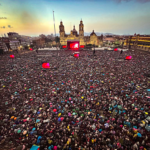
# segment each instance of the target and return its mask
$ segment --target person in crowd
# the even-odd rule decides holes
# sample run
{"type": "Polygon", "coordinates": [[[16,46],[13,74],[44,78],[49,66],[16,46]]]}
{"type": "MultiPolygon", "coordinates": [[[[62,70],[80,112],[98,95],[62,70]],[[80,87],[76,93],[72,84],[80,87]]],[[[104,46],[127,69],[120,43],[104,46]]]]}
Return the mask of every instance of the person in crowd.
{"type": "Polygon", "coordinates": [[[1,64],[0,69],[0,125],[0,147],[16,150],[26,150],[37,147],[41,150],[103,150],[110,149],[127,150],[131,149],[136,150],[148,150],[150,147],[150,98],[147,92],[150,87],[150,79],[144,75],[149,71],[150,63],[150,53],[146,54],[138,51],[127,51],[122,54],[123,58],[130,54],[134,58],[130,60],[119,61],[115,60],[117,53],[105,51],[106,52],[98,51],[94,59],[87,57],[90,51],[80,51],[80,58],[71,57],[73,51],[59,51],[60,55],[55,57],[51,57],[57,53],[56,51],[39,52],[43,54],[40,58],[34,57],[35,51],[29,51],[31,52],[20,55],[19,59],[15,58],[13,62],[8,58],[8,55],[2,55],[0,61],[1,64]],[[44,70],[41,65],[41,61],[50,63],[50,69],[44,70]],[[58,65],[57,69],[51,69],[58,65]]]}
{"type": "Polygon", "coordinates": [[[120,54],[124,53],[123,52],[123,50],[121,48],[120,54]]]}

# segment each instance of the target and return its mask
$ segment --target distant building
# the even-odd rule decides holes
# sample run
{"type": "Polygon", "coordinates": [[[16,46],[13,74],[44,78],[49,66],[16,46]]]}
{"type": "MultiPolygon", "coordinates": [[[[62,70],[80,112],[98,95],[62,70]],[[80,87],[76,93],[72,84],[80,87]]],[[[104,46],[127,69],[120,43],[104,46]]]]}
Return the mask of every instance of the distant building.
{"type": "Polygon", "coordinates": [[[20,46],[20,41],[16,40],[10,40],[10,49],[13,50],[18,50],[20,46]]]}
{"type": "Polygon", "coordinates": [[[53,36],[53,34],[49,35],[47,35],[47,38],[53,40],[56,38],[53,36]]]}
{"type": "Polygon", "coordinates": [[[17,39],[21,36],[17,33],[15,32],[9,32],[8,34],[7,32],[9,39],[17,39]]]}
{"type": "Polygon", "coordinates": [[[4,51],[15,50],[19,49],[17,48],[20,47],[20,41],[16,39],[10,39],[7,37],[4,37],[0,38],[0,47],[3,48],[4,51]]]}
{"type": "Polygon", "coordinates": [[[33,39],[32,43],[37,46],[44,46],[46,42],[44,41],[47,39],[43,38],[39,38],[34,40],[33,39]]]}
{"type": "Polygon", "coordinates": [[[30,36],[20,35],[20,39],[26,41],[30,42],[32,38],[30,36]]]}
{"type": "Polygon", "coordinates": [[[21,35],[20,34],[21,37],[27,39],[31,38],[31,36],[21,35]]]}
{"type": "Polygon", "coordinates": [[[150,51],[150,36],[146,35],[142,35],[136,34],[138,35],[134,34],[134,36],[129,36],[129,38],[125,39],[124,44],[126,46],[129,48],[140,49],[141,50],[150,51]]]}
{"type": "Polygon", "coordinates": [[[66,45],[67,47],[67,41],[69,41],[74,40],[79,41],[79,45],[93,44],[97,45],[101,45],[103,42],[103,35],[99,36],[96,35],[93,29],[93,32],[89,35],[91,36],[84,36],[84,25],[82,20],[81,19],[79,26],[79,35],[77,32],[75,28],[75,25],[74,27],[72,31],[71,31],[69,35],[65,34],[65,31],[64,26],[61,20],[59,28],[60,32],[59,30],[60,36],[60,41],[61,45],[66,45]]]}
{"type": "Polygon", "coordinates": [[[31,44],[31,42],[25,41],[22,40],[20,44],[23,46],[26,46],[31,44]]]}
{"type": "Polygon", "coordinates": [[[32,41],[32,38],[29,36],[22,35],[18,38],[19,40],[21,45],[23,46],[27,45],[31,45],[32,41]]]}
{"type": "Polygon", "coordinates": [[[10,42],[8,37],[1,37],[0,40],[0,49],[3,49],[4,52],[9,51],[10,47],[9,41],[10,42]]]}
{"type": "Polygon", "coordinates": [[[114,43],[116,40],[116,38],[112,36],[104,36],[103,38],[103,42],[114,43]]]}

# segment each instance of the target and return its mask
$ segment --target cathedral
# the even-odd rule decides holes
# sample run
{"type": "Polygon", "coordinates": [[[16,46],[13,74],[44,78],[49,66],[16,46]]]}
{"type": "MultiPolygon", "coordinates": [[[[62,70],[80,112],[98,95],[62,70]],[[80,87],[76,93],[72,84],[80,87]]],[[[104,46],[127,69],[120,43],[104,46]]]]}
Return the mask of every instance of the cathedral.
{"type": "Polygon", "coordinates": [[[60,32],[59,30],[60,36],[60,41],[61,45],[65,46],[66,45],[67,47],[67,42],[70,41],[79,41],[79,45],[82,46],[84,46],[88,44],[95,44],[97,46],[102,45],[103,41],[103,35],[99,36],[97,36],[95,32],[94,33],[94,29],[93,32],[89,35],[91,36],[84,36],[84,25],[82,20],[81,19],[79,26],[79,35],[75,28],[75,25],[72,31],[71,29],[71,33],[69,35],[65,34],[65,31],[64,26],[62,21],[61,20],[59,28],[60,32]]]}

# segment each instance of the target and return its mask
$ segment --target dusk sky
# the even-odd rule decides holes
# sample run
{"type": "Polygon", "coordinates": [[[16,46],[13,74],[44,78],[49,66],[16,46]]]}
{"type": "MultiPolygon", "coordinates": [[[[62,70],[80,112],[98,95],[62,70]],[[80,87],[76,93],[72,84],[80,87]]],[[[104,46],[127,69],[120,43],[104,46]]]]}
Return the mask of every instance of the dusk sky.
{"type": "Polygon", "coordinates": [[[133,33],[142,34],[150,34],[150,0],[0,0],[0,36],[5,33],[12,32],[16,32],[22,35],[37,36],[41,34],[49,34],[54,33],[53,14],[53,9],[55,12],[55,19],[56,33],[59,33],[59,26],[61,19],[65,27],[65,32],[70,34],[70,31],[73,27],[74,24],[78,32],[79,28],[79,24],[82,17],[84,25],[84,32],[92,32],[93,29],[96,32],[108,33],[119,34],[135,34],[133,33]],[[1,19],[5,17],[8,19],[1,19]]]}

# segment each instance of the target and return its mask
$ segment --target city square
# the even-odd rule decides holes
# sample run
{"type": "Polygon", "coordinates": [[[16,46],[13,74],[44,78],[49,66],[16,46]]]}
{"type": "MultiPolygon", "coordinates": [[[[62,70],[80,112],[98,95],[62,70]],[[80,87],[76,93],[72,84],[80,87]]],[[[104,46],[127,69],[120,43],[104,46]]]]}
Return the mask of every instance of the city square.
{"type": "Polygon", "coordinates": [[[49,50],[37,52],[32,50],[21,54],[16,53],[14,59],[11,59],[8,54],[1,56],[1,69],[0,67],[1,85],[0,90],[1,94],[0,113],[0,123],[1,141],[0,146],[7,149],[16,148],[20,149],[24,146],[25,149],[29,149],[35,145],[41,149],[82,149],[136,149],[136,147],[147,148],[150,146],[150,127],[149,123],[150,119],[150,95],[148,91],[150,88],[150,77],[146,76],[149,73],[150,53],[146,52],[129,50],[122,53],[115,51],[96,51],[94,56],[92,51],[86,50],[78,51],[80,55],[78,59],[73,56],[75,51],[49,50]],[[42,68],[42,62],[47,62],[51,65],[49,69],[42,68]],[[132,60],[124,60],[127,55],[132,55],[132,60]]]}
{"type": "Polygon", "coordinates": [[[0,0],[0,150],[150,150],[150,18],[150,0],[24,0],[0,0]]]}

